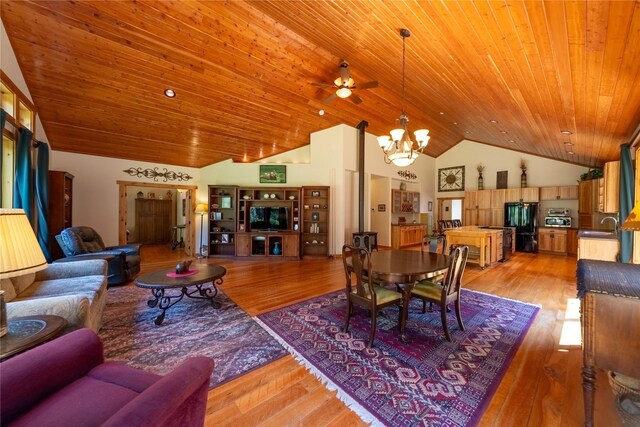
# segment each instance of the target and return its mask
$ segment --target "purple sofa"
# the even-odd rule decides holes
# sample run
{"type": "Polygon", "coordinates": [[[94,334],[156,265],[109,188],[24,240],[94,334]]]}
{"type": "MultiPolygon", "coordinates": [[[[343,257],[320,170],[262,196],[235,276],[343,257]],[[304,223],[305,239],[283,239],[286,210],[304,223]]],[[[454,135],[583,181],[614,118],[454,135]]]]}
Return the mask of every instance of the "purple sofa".
{"type": "Polygon", "coordinates": [[[213,360],[205,357],[192,357],[163,377],[133,368],[120,363],[104,361],[102,343],[95,333],[85,328],[70,333],[0,363],[0,425],[5,426],[166,426],[203,426],[209,382],[213,367],[213,360]]]}

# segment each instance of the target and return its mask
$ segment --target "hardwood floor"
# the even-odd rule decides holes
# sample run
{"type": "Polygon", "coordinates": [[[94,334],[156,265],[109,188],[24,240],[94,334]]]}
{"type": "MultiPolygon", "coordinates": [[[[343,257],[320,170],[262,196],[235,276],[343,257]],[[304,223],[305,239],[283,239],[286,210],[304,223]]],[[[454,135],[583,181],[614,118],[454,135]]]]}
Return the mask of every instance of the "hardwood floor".
{"type": "MultiPolygon", "coordinates": [[[[576,258],[555,255],[516,253],[506,262],[482,270],[473,264],[468,264],[463,281],[466,288],[540,305],[541,309],[483,416],[480,426],[580,426],[584,423],[581,380],[582,352],[578,341],[573,345],[559,343],[564,324],[578,326],[579,319],[564,319],[568,301],[576,297],[575,271],[576,258]]],[[[206,426],[281,426],[285,425],[336,426],[361,426],[365,424],[317,380],[288,355],[281,359],[209,391],[206,426]]],[[[306,259],[299,261],[252,259],[211,258],[197,261],[222,264],[228,271],[221,289],[252,316],[335,290],[343,289],[344,275],[341,259],[306,259]]],[[[596,425],[620,425],[605,373],[599,371],[596,401],[596,425]]],[[[173,265],[185,256],[162,246],[144,246],[142,252],[143,272],[173,265]]]]}

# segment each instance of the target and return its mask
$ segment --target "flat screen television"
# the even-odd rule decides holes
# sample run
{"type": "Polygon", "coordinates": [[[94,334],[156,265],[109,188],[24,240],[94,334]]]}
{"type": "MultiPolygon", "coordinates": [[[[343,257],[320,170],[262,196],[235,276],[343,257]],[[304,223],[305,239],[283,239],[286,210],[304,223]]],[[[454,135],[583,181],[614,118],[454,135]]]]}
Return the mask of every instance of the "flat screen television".
{"type": "Polygon", "coordinates": [[[268,207],[251,206],[249,212],[250,230],[254,231],[285,230],[289,230],[288,217],[288,207],[282,207],[272,206],[268,207]]]}

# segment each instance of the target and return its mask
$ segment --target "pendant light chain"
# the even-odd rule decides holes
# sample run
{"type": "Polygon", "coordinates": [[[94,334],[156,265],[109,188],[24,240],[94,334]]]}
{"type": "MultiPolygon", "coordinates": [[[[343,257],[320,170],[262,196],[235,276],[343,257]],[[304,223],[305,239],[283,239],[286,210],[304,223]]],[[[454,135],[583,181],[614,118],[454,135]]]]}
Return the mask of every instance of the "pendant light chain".
{"type": "Polygon", "coordinates": [[[403,49],[402,70],[402,111],[404,115],[405,113],[405,55],[406,37],[408,37],[404,35],[402,36],[403,44],[403,49]]]}

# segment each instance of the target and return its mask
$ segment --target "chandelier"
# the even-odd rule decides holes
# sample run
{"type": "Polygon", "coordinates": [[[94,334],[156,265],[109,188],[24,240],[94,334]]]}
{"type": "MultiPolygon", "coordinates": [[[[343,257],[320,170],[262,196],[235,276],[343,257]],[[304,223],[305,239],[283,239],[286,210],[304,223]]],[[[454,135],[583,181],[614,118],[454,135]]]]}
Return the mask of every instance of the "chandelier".
{"type": "Polygon", "coordinates": [[[416,142],[411,140],[407,126],[408,121],[409,121],[404,109],[405,93],[405,44],[406,38],[410,36],[410,31],[406,29],[401,29],[399,34],[403,37],[402,64],[402,112],[398,119],[401,127],[390,131],[391,136],[385,135],[377,138],[379,144],[385,155],[384,162],[388,164],[392,163],[397,166],[402,167],[408,166],[412,164],[418,156],[427,146],[430,136],[428,136],[429,131],[425,129],[416,130],[414,134],[416,138],[416,142]]]}

